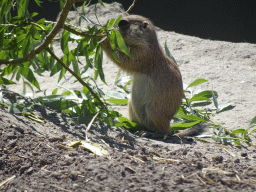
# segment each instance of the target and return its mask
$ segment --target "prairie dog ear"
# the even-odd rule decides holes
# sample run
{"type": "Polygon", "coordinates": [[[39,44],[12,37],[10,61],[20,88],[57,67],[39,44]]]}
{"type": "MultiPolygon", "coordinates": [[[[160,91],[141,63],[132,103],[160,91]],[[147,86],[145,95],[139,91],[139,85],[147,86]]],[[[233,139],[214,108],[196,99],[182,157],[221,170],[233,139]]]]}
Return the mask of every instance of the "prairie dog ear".
{"type": "Polygon", "coordinates": [[[143,21],[142,25],[142,29],[143,27],[144,29],[148,27],[149,25],[150,24],[146,21],[143,21]]]}

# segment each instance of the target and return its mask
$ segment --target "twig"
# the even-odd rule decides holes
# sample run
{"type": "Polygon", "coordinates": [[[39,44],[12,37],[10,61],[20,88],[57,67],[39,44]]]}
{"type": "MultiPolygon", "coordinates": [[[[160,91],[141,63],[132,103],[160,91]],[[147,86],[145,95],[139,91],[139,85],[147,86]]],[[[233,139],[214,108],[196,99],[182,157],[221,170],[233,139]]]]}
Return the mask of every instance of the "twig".
{"type": "Polygon", "coordinates": [[[136,173],[136,171],[134,169],[127,165],[124,165],[124,167],[132,172],[132,173],[136,173]]]}
{"type": "Polygon", "coordinates": [[[223,149],[233,157],[236,158],[237,156],[226,149],[225,148],[223,149]]]}
{"type": "Polygon", "coordinates": [[[92,124],[96,118],[99,114],[99,111],[92,119],[88,125],[87,129],[86,130],[86,140],[88,141],[89,140],[87,136],[87,134],[90,129],[92,125],[92,124]]]}
{"type": "Polygon", "coordinates": [[[207,177],[204,177],[202,178],[216,185],[220,185],[220,184],[211,179],[207,177]]]}
{"type": "Polygon", "coordinates": [[[86,83],[78,76],[65,64],[53,53],[49,47],[46,48],[46,49],[51,55],[53,57],[68,71],[84,86],[88,88],[88,89],[92,94],[100,103],[106,110],[108,108],[105,105],[100,99],[96,93],[92,90],[90,86],[86,83]]]}
{"type": "Polygon", "coordinates": [[[134,6],[137,0],[134,0],[132,4],[128,9],[126,12],[128,13],[134,6]]]}
{"type": "Polygon", "coordinates": [[[0,183],[0,187],[1,187],[5,184],[9,182],[15,178],[17,176],[15,175],[12,176],[6,179],[0,183]]]}
{"type": "Polygon", "coordinates": [[[31,22],[28,22],[28,24],[31,24],[36,26],[43,30],[45,33],[45,30],[42,26],[37,23],[33,22],[29,21],[31,22]]]}
{"type": "Polygon", "coordinates": [[[220,179],[223,181],[236,182],[234,183],[245,184],[251,186],[256,186],[253,184],[242,181],[238,181],[233,179],[220,179]]]}
{"type": "Polygon", "coordinates": [[[237,171],[235,171],[236,175],[235,175],[238,181],[241,181],[241,178],[239,176],[237,171]]]}
{"type": "Polygon", "coordinates": [[[144,163],[146,162],[138,158],[133,156],[128,156],[131,158],[135,160],[140,162],[144,163]]]}
{"type": "Polygon", "coordinates": [[[94,35],[88,34],[84,32],[80,32],[75,30],[71,28],[65,24],[63,27],[64,29],[70,32],[80,36],[94,38],[101,39],[107,35],[94,35]]]}
{"type": "Polygon", "coordinates": [[[197,175],[199,174],[195,174],[199,181],[200,181],[205,185],[207,184],[197,175]]]}

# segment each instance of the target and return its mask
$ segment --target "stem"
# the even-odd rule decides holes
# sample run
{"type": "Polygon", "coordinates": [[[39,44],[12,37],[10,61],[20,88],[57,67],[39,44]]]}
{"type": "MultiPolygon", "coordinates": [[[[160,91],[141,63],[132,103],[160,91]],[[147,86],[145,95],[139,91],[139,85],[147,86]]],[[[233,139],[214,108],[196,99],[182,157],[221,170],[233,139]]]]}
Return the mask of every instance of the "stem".
{"type": "Polygon", "coordinates": [[[126,12],[128,13],[134,6],[137,0],[134,0],[132,4],[128,9],[126,12]]]}
{"type": "Polygon", "coordinates": [[[100,103],[106,110],[108,108],[105,105],[98,96],[91,88],[88,84],[84,82],[81,78],[74,73],[67,65],[62,62],[62,60],[57,57],[48,46],[46,49],[51,55],[53,57],[68,71],[84,86],[88,88],[88,89],[92,94],[100,103]]]}
{"type": "Polygon", "coordinates": [[[64,29],[68,31],[77,35],[87,37],[101,39],[106,36],[108,35],[94,35],[88,34],[84,32],[80,32],[75,30],[71,28],[65,24],[63,27],[64,29]]]}

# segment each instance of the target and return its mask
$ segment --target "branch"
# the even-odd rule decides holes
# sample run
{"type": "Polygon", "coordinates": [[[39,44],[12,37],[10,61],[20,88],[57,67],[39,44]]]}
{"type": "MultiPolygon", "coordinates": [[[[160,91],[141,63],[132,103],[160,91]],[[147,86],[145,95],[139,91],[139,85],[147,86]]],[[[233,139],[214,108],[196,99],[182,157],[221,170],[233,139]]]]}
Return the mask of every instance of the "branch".
{"type": "Polygon", "coordinates": [[[64,24],[63,28],[68,31],[77,35],[87,37],[101,39],[106,36],[108,35],[94,35],[88,34],[84,32],[80,32],[73,29],[69,27],[65,24],[64,24]]]}
{"type": "Polygon", "coordinates": [[[70,9],[72,8],[74,2],[80,2],[89,1],[87,0],[67,0],[65,5],[60,15],[59,19],[57,23],[49,34],[46,38],[44,42],[33,50],[26,56],[22,58],[18,59],[2,60],[0,60],[0,65],[3,64],[17,64],[25,62],[32,59],[43,50],[48,48],[48,46],[52,41],[57,34],[64,25],[66,19],[70,9]]]}
{"type": "Polygon", "coordinates": [[[70,69],[67,65],[62,62],[62,60],[57,57],[48,46],[46,49],[50,54],[53,57],[68,71],[84,86],[88,88],[88,89],[92,94],[100,103],[106,110],[108,108],[105,105],[100,99],[96,93],[92,90],[90,86],[86,83],[70,69]]]}
{"type": "Polygon", "coordinates": [[[134,6],[137,0],[134,0],[132,4],[128,9],[126,12],[128,13],[134,6]]]}

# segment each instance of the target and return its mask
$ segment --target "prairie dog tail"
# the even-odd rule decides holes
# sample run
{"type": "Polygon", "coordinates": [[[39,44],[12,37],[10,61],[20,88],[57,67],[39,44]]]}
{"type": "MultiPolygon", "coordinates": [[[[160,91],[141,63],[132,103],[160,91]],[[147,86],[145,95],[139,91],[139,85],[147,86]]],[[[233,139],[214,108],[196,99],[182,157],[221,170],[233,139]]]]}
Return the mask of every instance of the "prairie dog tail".
{"type": "Polygon", "coordinates": [[[208,123],[202,122],[190,128],[183,130],[178,131],[180,132],[173,134],[175,135],[182,138],[182,137],[186,137],[199,135],[204,132],[208,125],[208,123]]]}

